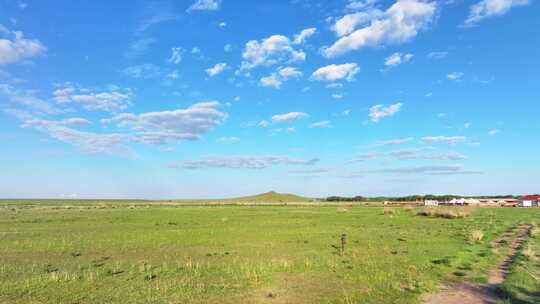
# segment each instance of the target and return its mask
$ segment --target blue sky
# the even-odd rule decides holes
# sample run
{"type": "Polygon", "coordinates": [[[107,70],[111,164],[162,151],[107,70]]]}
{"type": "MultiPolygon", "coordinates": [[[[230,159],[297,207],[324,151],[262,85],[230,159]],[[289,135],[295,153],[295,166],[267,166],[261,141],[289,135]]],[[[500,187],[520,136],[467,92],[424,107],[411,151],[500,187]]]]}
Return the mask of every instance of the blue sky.
{"type": "Polygon", "coordinates": [[[133,198],[202,198],[244,195],[272,190],[314,196],[340,195],[475,194],[521,194],[538,192],[540,111],[539,10],[534,0],[425,1],[421,0],[259,1],[204,0],[168,1],[0,1],[0,171],[0,197],[133,198]]]}

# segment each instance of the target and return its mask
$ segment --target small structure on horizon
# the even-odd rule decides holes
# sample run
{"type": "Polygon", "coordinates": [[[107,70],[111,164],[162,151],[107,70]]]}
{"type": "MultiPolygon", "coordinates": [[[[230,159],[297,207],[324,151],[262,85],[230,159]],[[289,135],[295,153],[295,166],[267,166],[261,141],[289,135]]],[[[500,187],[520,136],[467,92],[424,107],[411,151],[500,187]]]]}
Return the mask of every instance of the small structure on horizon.
{"type": "Polygon", "coordinates": [[[424,202],[424,206],[437,206],[439,205],[439,201],[437,200],[425,200],[424,202]]]}
{"type": "Polygon", "coordinates": [[[540,195],[527,195],[520,198],[518,203],[518,207],[538,207],[540,202],[540,195]]]}

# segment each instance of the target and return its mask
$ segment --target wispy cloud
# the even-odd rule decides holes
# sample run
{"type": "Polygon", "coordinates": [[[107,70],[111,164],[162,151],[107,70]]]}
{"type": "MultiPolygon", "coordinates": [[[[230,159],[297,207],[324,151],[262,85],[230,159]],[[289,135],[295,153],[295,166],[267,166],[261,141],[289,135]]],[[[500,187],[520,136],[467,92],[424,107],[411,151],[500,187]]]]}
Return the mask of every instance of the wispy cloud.
{"type": "Polygon", "coordinates": [[[220,168],[237,169],[265,169],[270,167],[282,165],[289,166],[311,166],[316,164],[320,160],[316,159],[299,159],[286,156],[229,156],[225,157],[208,157],[198,160],[184,161],[181,166],[186,169],[220,168]]]}

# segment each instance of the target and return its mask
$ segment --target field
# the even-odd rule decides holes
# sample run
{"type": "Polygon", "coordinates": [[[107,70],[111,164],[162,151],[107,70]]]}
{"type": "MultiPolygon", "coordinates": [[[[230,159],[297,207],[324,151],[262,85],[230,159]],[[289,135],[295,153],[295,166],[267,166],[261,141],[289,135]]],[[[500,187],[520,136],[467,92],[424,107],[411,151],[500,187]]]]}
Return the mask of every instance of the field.
{"type": "MultiPolygon", "coordinates": [[[[233,206],[133,207],[128,203],[120,203],[118,208],[23,208],[16,204],[0,204],[0,303],[299,303],[418,303],[423,295],[437,290],[444,283],[452,280],[485,281],[487,271],[502,260],[505,250],[491,250],[490,242],[509,228],[520,223],[532,223],[540,218],[540,209],[482,208],[466,211],[470,216],[452,219],[415,215],[419,209],[366,207],[311,207],[233,206]],[[483,232],[480,240],[473,240],[475,230],[483,232]]],[[[508,294],[524,299],[522,303],[536,303],[539,283],[515,269],[503,286],[508,294]]],[[[524,259],[517,267],[526,267],[534,274],[538,266],[534,253],[531,260],[524,259]]],[[[537,237],[528,241],[535,251],[540,247],[537,237]]]]}

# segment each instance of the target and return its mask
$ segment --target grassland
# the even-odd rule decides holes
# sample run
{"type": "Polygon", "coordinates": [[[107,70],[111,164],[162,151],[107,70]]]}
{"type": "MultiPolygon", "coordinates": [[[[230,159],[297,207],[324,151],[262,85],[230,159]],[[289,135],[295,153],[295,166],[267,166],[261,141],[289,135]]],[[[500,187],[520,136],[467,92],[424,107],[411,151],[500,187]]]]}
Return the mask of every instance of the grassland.
{"type": "Polygon", "coordinates": [[[476,209],[469,216],[451,219],[419,216],[411,208],[395,208],[388,212],[388,208],[284,207],[230,206],[217,207],[201,206],[134,208],[127,203],[120,208],[86,209],[23,208],[19,205],[5,204],[0,210],[0,303],[299,303],[417,303],[421,294],[435,290],[448,279],[484,281],[487,270],[501,259],[503,252],[489,249],[489,242],[514,224],[531,222],[540,217],[540,209],[476,209]],[[484,234],[480,241],[471,241],[472,232],[480,230],[484,234]],[[341,251],[341,237],[345,233],[345,251],[341,251]]]}

